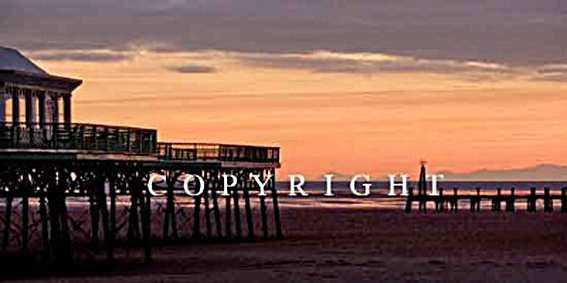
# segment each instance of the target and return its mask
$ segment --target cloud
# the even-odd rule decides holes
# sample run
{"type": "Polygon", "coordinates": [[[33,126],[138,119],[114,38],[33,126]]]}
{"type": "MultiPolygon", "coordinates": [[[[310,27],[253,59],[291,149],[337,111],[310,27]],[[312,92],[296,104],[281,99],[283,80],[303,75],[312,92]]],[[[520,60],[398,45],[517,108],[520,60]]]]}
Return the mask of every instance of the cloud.
{"type": "Polygon", "coordinates": [[[567,64],[548,64],[550,65],[545,65],[537,69],[537,73],[532,78],[532,80],[540,81],[563,82],[567,82],[567,64]]]}
{"type": "Polygon", "coordinates": [[[175,52],[206,49],[225,50],[252,53],[301,53],[316,50],[329,50],[341,53],[382,53],[421,58],[461,61],[496,62],[507,65],[533,66],[567,61],[567,52],[563,51],[567,43],[567,26],[563,24],[567,7],[562,0],[507,0],[479,1],[410,0],[399,1],[375,0],[334,1],[320,0],[245,0],[239,1],[171,0],[167,1],[137,0],[116,1],[112,0],[86,1],[58,0],[3,0],[0,12],[0,43],[28,50],[61,49],[105,49],[122,50],[130,48],[132,44],[141,45],[148,44],[150,49],[175,52]]]}
{"type": "Polygon", "coordinates": [[[217,72],[217,69],[213,67],[208,66],[194,65],[182,65],[180,66],[171,66],[166,69],[170,69],[169,70],[181,73],[186,73],[184,74],[191,73],[213,73],[217,72]]]}
{"type": "Polygon", "coordinates": [[[445,180],[460,181],[479,181],[477,180],[489,181],[563,181],[567,180],[567,165],[540,164],[532,167],[516,169],[497,170],[485,169],[465,173],[447,172],[439,172],[437,173],[442,174],[445,176],[445,180]]]}
{"type": "MultiPolygon", "coordinates": [[[[515,66],[486,61],[463,61],[439,59],[428,59],[380,53],[354,53],[336,52],[325,50],[297,53],[270,53],[240,52],[216,50],[202,50],[187,52],[169,52],[165,53],[148,50],[134,44],[127,50],[89,49],[77,50],[43,50],[26,52],[31,58],[39,60],[63,61],[114,62],[131,60],[139,56],[156,56],[162,60],[169,60],[169,62],[182,62],[177,64],[164,64],[163,68],[170,71],[181,73],[218,73],[218,67],[203,65],[199,62],[217,61],[222,62],[235,62],[253,67],[283,69],[295,69],[306,70],[316,73],[378,74],[385,73],[423,73],[455,76],[460,79],[470,81],[491,81],[517,78],[535,81],[542,81],[563,82],[567,81],[567,64],[546,64],[539,66],[515,66]]],[[[152,46],[164,47],[164,45],[155,44],[152,46]]]]}
{"type": "Polygon", "coordinates": [[[30,55],[33,59],[39,60],[52,61],[72,61],[95,62],[115,62],[128,60],[132,58],[132,55],[127,53],[121,52],[110,51],[90,50],[65,50],[63,51],[49,51],[31,52],[30,55]]]}
{"type": "Polygon", "coordinates": [[[395,56],[384,54],[360,53],[339,53],[324,51],[317,51],[317,52],[301,54],[243,54],[236,56],[241,62],[252,66],[272,68],[295,69],[304,69],[320,73],[428,73],[472,76],[480,78],[499,78],[507,76],[518,75],[524,73],[523,70],[509,67],[504,65],[494,63],[466,61],[461,62],[452,60],[429,60],[403,56],[395,56]]]}

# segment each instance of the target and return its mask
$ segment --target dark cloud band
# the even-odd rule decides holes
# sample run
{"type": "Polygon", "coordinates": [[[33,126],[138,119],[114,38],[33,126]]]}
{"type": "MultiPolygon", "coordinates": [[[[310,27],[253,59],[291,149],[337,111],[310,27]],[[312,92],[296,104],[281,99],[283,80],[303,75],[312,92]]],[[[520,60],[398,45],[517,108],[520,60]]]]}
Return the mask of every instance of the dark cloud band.
{"type": "Polygon", "coordinates": [[[86,1],[58,0],[4,0],[0,9],[0,43],[24,49],[128,49],[139,44],[162,52],[209,49],[248,52],[291,53],[324,49],[339,52],[365,52],[394,54],[421,58],[466,61],[486,61],[514,65],[538,65],[567,62],[567,53],[563,50],[567,43],[567,27],[564,23],[567,7],[563,0],[510,0],[476,1],[409,0],[405,1],[367,0],[341,1],[313,0],[244,0],[240,1],[172,0],[167,1],[137,0],[116,1],[112,0],[86,1]]]}

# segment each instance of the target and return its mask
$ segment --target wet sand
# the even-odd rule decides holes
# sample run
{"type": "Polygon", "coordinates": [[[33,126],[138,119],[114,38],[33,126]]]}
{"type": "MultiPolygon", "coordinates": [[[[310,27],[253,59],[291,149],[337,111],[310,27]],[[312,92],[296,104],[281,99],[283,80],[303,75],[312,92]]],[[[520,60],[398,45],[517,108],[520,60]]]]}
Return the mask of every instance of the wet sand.
{"type": "Polygon", "coordinates": [[[502,282],[565,282],[567,278],[567,214],[535,212],[500,213],[484,212],[476,214],[463,211],[456,214],[443,213],[407,214],[399,210],[316,208],[296,208],[284,207],[282,211],[282,221],[285,235],[284,239],[252,243],[230,244],[198,244],[166,247],[154,250],[154,264],[105,273],[87,274],[75,277],[34,278],[35,281],[132,282],[290,282],[502,282]]]}

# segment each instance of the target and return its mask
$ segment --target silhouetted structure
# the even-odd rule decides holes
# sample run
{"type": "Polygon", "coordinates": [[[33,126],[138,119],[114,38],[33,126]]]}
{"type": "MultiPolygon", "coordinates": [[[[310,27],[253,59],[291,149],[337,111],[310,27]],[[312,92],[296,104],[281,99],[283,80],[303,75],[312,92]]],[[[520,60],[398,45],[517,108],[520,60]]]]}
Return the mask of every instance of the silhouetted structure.
{"type": "Polygon", "coordinates": [[[423,213],[427,212],[427,202],[433,202],[435,212],[457,212],[459,209],[459,201],[468,201],[470,212],[480,212],[480,207],[483,200],[491,202],[491,211],[498,212],[502,211],[501,203],[505,202],[505,211],[513,213],[516,209],[515,201],[520,200],[526,200],[526,211],[531,212],[536,212],[536,203],[538,199],[543,200],[543,212],[553,212],[553,200],[559,200],[561,203],[561,212],[567,212],[567,188],[563,188],[560,195],[552,195],[549,188],[545,186],[543,195],[536,194],[536,188],[530,188],[530,195],[517,195],[514,186],[510,190],[510,194],[506,195],[502,195],[502,189],[498,187],[495,195],[481,195],[480,188],[476,188],[476,195],[458,195],[458,188],[453,188],[453,195],[444,195],[444,189],[439,187],[439,195],[432,195],[427,193],[427,184],[425,162],[421,162],[420,175],[418,185],[418,195],[414,195],[412,186],[409,189],[409,193],[406,202],[405,211],[409,213],[413,210],[413,202],[418,202],[418,211],[423,213]],[[449,208],[445,207],[448,202],[449,208]]]}
{"type": "Polygon", "coordinates": [[[267,239],[270,235],[269,223],[273,222],[273,233],[278,237],[282,236],[275,182],[276,170],[279,166],[279,148],[241,145],[157,142],[157,130],[129,127],[76,123],[71,121],[72,93],[82,82],[78,80],[50,75],[13,49],[0,48],[0,195],[3,201],[0,217],[2,251],[6,252],[40,252],[52,260],[70,260],[76,250],[93,252],[105,248],[109,260],[114,259],[116,246],[143,247],[145,261],[151,260],[151,245],[183,240],[230,239],[255,238],[255,222],[261,227],[261,236],[267,239]],[[175,196],[184,191],[176,180],[187,174],[198,174],[204,178],[206,188],[203,195],[193,198],[175,196]],[[164,196],[159,198],[150,196],[146,185],[153,173],[165,175],[169,185],[163,188],[164,196]],[[219,193],[222,189],[221,175],[227,173],[238,176],[238,186],[230,190],[222,208],[219,193]],[[258,174],[263,178],[272,175],[267,185],[268,198],[257,194],[258,187],[249,174],[258,174]],[[271,203],[272,222],[268,220],[269,215],[267,201],[271,203]],[[253,198],[259,201],[259,213],[253,206],[253,198]],[[240,209],[243,204],[245,216],[242,220],[240,209]],[[246,235],[242,230],[242,221],[246,223],[246,235]],[[163,229],[156,233],[156,224],[163,229]]]}
{"type": "MultiPolygon", "coordinates": [[[[459,201],[469,202],[470,212],[481,212],[481,201],[489,201],[491,206],[491,211],[496,212],[502,211],[501,203],[505,202],[505,211],[510,212],[516,211],[516,201],[522,200],[526,200],[526,211],[531,212],[536,212],[536,203],[538,199],[543,201],[543,212],[553,212],[553,200],[559,200],[561,203],[561,212],[567,212],[567,188],[563,188],[560,195],[552,195],[548,187],[544,187],[544,193],[540,195],[536,194],[536,188],[530,188],[530,195],[517,195],[514,186],[510,190],[510,194],[504,195],[500,187],[496,189],[496,194],[492,195],[488,194],[481,195],[480,188],[476,188],[476,195],[458,195],[458,188],[453,188],[453,195],[445,195],[443,188],[439,188],[439,195],[432,195],[427,193],[426,189],[427,185],[425,179],[421,177],[418,184],[419,190],[418,196],[413,194],[413,188],[409,187],[409,194],[406,201],[405,210],[408,213],[412,211],[414,202],[418,202],[418,211],[425,213],[428,201],[434,204],[435,212],[457,212],[459,209],[459,201]],[[448,202],[449,208],[445,207],[448,202]]],[[[420,176],[426,173],[423,165],[422,165],[420,176]]]]}

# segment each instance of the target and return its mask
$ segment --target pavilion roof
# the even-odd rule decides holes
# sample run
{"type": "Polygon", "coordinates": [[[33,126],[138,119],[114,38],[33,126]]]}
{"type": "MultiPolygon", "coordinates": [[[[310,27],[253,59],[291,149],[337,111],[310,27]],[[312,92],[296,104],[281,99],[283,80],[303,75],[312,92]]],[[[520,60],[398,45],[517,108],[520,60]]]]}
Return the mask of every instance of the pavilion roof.
{"type": "Polygon", "coordinates": [[[10,48],[2,47],[0,45],[0,70],[5,71],[13,71],[22,72],[39,76],[49,76],[49,74],[31,61],[31,60],[22,55],[18,50],[10,48]]]}
{"type": "Polygon", "coordinates": [[[61,89],[67,91],[71,91],[80,85],[83,82],[80,80],[56,76],[50,74],[38,66],[29,59],[23,55],[16,49],[0,46],[0,82],[8,82],[21,83],[40,87],[56,89],[61,89]]]}

